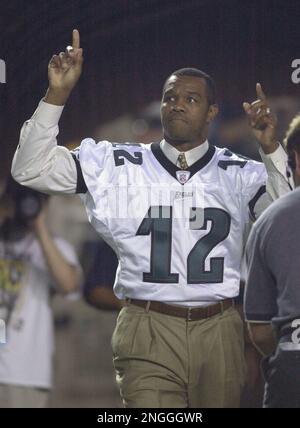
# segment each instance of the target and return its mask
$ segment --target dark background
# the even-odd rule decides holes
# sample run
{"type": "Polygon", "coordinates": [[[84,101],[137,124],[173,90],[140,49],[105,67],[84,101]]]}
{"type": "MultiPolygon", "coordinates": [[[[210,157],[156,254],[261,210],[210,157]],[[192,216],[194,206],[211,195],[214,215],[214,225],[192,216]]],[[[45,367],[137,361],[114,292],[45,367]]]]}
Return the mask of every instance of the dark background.
{"type": "Polygon", "coordinates": [[[291,60],[300,57],[300,2],[292,0],[102,0],[0,1],[0,58],[6,60],[7,72],[7,84],[0,84],[0,121],[1,141],[0,176],[4,176],[9,169],[13,153],[17,144],[19,131],[23,121],[29,118],[47,88],[47,63],[52,55],[64,50],[70,42],[72,28],[79,28],[85,60],[83,75],[69,102],[61,123],[60,143],[93,135],[96,126],[127,112],[137,114],[144,105],[160,97],[162,85],[166,77],[176,69],[187,66],[197,67],[211,74],[216,80],[220,99],[240,109],[243,100],[253,100],[255,96],[255,82],[261,81],[266,92],[273,95],[288,94],[297,95],[300,87],[291,82],[291,60]]]}

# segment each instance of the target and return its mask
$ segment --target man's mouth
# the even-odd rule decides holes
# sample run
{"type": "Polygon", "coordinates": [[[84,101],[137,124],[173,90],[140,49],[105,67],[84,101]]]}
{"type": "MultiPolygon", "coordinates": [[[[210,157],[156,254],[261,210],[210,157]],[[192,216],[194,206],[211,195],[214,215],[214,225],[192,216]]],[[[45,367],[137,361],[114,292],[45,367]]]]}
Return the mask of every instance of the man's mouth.
{"type": "Polygon", "coordinates": [[[184,117],[180,116],[179,116],[175,115],[177,116],[172,116],[168,118],[168,121],[181,121],[187,123],[187,121],[184,117]]]}

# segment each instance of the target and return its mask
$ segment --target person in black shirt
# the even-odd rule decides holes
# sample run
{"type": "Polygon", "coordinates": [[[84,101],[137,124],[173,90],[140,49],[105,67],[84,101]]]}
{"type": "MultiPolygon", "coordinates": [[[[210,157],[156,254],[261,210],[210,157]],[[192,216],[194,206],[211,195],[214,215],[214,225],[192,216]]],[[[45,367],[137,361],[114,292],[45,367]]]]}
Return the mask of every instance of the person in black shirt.
{"type": "MultiPolygon", "coordinates": [[[[300,407],[300,299],[299,276],[300,254],[300,187],[298,189],[282,197],[268,208],[257,221],[252,229],[247,245],[246,254],[249,271],[245,296],[245,315],[254,344],[265,358],[262,365],[266,383],[265,388],[264,407],[272,408],[285,407],[300,407]]],[[[288,131],[285,141],[289,157],[289,163],[296,187],[300,186],[300,114],[292,122],[288,131]]]]}

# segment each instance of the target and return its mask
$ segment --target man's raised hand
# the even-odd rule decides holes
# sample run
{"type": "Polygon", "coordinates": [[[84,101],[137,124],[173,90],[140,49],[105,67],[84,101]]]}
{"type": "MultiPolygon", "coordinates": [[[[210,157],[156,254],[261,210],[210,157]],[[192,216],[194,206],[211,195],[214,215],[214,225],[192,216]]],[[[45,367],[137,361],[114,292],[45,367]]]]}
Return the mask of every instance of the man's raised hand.
{"type": "Polygon", "coordinates": [[[266,154],[274,152],[277,148],[278,144],[276,140],[276,131],[277,119],[275,115],[271,112],[266,96],[264,93],[260,83],[257,83],[256,86],[257,100],[251,103],[245,102],[243,104],[244,109],[248,118],[250,125],[256,138],[259,142],[263,150],[266,154]]]}
{"type": "Polygon", "coordinates": [[[50,104],[61,105],[65,104],[66,101],[77,82],[81,74],[83,59],[83,52],[81,47],[80,49],[80,36],[79,31],[75,29],[72,34],[72,46],[68,46],[64,52],[62,52],[58,55],[53,55],[48,65],[48,71],[49,87],[44,100],[50,104]]]}

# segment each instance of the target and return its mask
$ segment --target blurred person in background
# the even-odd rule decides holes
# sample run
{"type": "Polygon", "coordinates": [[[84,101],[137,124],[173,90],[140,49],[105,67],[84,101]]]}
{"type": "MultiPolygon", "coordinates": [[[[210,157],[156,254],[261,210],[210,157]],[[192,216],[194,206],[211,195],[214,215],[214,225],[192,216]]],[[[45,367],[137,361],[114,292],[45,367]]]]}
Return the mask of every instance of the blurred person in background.
{"type": "Polygon", "coordinates": [[[266,210],[254,225],[250,234],[246,249],[246,255],[248,270],[248,274],[245,295],[245,316],[253,343],[264,358],[262,362],[262,369],[265,380],[265,390],[263,407],[268,408],[300,408],[300,298],[299,277],[300,251],[300,135],[300,115],[297,115],[291,123],[284,141],[286,146],[289,158],[289,166],[297,189],[277,201],[266,210]]]}
{"type": "Polygon", "coordinates": [[[56,293],[76,297],[80,289],[81,277],[81,270],[74,250],[67,242],[60,238],[50,236],[46,222],[46,210],[49,197],[33,190],[25,188],[10,180],[0,200],[0,318],[6,322],[7,339],[6,343],[0,345],[0,408],[31,407],[46,407],[50,390],[52,386],[52,360],[54,349],[54,339],[51,298],[56,293]]]}

